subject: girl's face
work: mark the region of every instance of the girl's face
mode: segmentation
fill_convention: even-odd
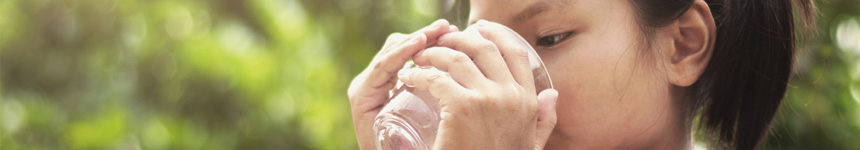
[[[635,10],[627,0],[471,0],[470,23],[481,19],[501,23],[515,30],[531,44],[540,55],[549,70],[555,87],[560,93],[557,106],[558,122],[546,148],[569,148],[574,147],[594,149],[621,148],[648,148],[639,146],[657,143],[668,143],[665,140],[676,139],[667,137],[688,137],[691,132],[677,132],[684,131],[678,107],[670,91],[674,88],[667,80],[662,61],[669,59],[660,49],[667,45],[659,31],[651,48],[644,48],[642,33],[636,20]]]

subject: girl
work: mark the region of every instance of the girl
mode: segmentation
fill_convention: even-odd
[[[755,149],[766,135],[770,123],[781,103],[792,71],[792,60],[798,37],[794,32],[812,28],[814,6],[810,0],[471,0],[470,26],[462,32],[442,19],[410,35],[392,34],[367,68],[353,80],[348,92],[358,141],[362,149],[374,149],[372,127],[373,119],[389,98],[388,92],[397,80],[430,92],[441,101],[442,117],[434,148],[443,149],[692,149],[693,121],[698,121],[705,130],[713,147],[723,149]],[[526,39],[542,58],[552,78],[555,89],[535,93],[525,51],[503,26],[509,27]],[[440,70],[422,69],[399,70],[409,58],[421,66],[432,66]],[[798,25],[794,18],[801,18]]]

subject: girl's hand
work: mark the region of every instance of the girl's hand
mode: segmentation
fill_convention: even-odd
[[[434,47],[418,52],[412,59],[418,66],[432,66],[438,69],[409,69],[400,72],[399,79],[405,84],[414,86],[419,89],[428,91],[435,97],[440,99],[442,120],[440,124],[434,148],[443,149],[542,149],[556,122],[555,104],[558,93],[552,89],[543,91],[540,95],[536,94],[533,75],[528,58],[529,47],[524,47],[516,34],[502,25],[485,21],[480,21],[463,32],[448,33],[438,39],[438,47]]]
[[[427,45],[435,43],[437,38],[442,35],[449,32],[458,31],[456,27],[451,25],[445,20],[438,20],[432,24],[409,35],[395,33],[390,35],[387,39],[383,47],[373,59],[369,66],[352,81],[348,90],[353,122],[358,142],[361,149],[375,149],[374,134],[372,130],[373,120],[380,111],[383,106],[389,99],[389,92],[394,86],[396,82],[395,73],[402,68],[406,61],[412,57],[418,51],[424,49]]]

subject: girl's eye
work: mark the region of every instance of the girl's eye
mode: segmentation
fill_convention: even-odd
[[[558,34],[547,36],[541,37],[537,40],[536,45],[539,46],[547,47],[551,47],[560,42],[568,38],[571,33],[572,32],[567,32],[565,33]]]

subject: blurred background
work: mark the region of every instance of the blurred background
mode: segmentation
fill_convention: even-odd
[[[0,127],[0,150],[30,149],[357,149],[346,92],[350,80],[366,66],[391,32],[409,33],[439,18],[447,18],[462,27],[468,13],[468,2],[449,0],[111,0],[0,0]],[[860,149],[860,46],[860,0],[829,0],[817,2],[821,10],[818,39],[798,53],[797,74],[791,83],[787,98],[776,119],[764,149]]]

